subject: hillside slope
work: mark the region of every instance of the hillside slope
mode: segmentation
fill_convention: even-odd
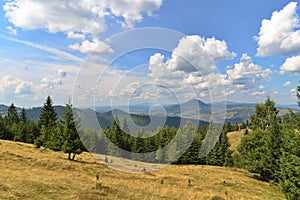
[[[0,199],[106,199],[211,199],[221,197],[217,199],[270,199],[274,200],[285,199],[279,188],[257,180],[251,177],[246,173],[236,169],[207,166],[169,166],[159,171],[147,173],[134,174],[116,171],[96,162],[94,158],[88,153],[84,153],[78,156],[76,161],[68,161],[65,154],[43,149],[35,149],[32,145],[0,140]],[[96,174],[100,175],[101,188],[95,189]],[[191,185],[188,185],[188,180],[191,180]]]

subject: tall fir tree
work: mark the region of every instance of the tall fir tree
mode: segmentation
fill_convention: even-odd
[[[51,135],[53,132],[56,126],[57,114],[54,109],[52,100],[50,96],[48,96],[42,108],[38,123],[38,126],[41,131],[40,132],[40,136],[35,143],[38,144],[35,146],[43,146],[47,147],[47,142],[50,141]]]
[[[81,154],[84,149],[84,147],[77,132],[75,121],[73,114],[72,105],[68,104],[66,104],[66,108],[62,116],[63,132],[62,140],[63,140],[61,148],[63,152],[68,154],[68,159],[70,160],[74,160],[76,155],[77,154]]]

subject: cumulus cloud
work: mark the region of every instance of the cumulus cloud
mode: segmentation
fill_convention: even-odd
[[[102,53],[107,54],[112,53],[114,52],[110,46],[106,43],[102,41],[97,40],[99,39],[95,39],[91,42],[87,40],[83,41],[82,44],[76,43],[72,45],[69,46],[70,48],[74,50],[78,50],[82,53],[86,53],[85,54],[93,52],[94,53]]]
[[[146,15],[151,16],[153,12],[157,10],[161,7],[163,0],[148,0],[144,1],[136,0],[121,1],[117,0],[93,0],[64,1],[54,0],[50,1],[38,0],[14,0],[5,2],[3,8],[6,19],[16,27],[26,30],[35,30],[40,29],[45,30],[51,33],[63,32],[70,39],[79,39],[84,40],[87,36],[91,36],[92,41],[85,40],[81,45],[75,44],[70,47],[75,50],[79,50],[83,53],[86,53],[95,48],[97,52],[103,52],[103,48],[108,46],[94,40],[106,31],[108,20],[114,20],[121,24],[123,28],[132,28],[136,22],[140,22]],[[11,26],[10,30],[14,30]]]
[[[154,54],[150,59],[149,64],[149,69],[151,72],[149,76],[160,80],[163,79],[184,79],[188,83],[196,83],[204,80],[200,77],[216,72],[216,68],[214,65],[214,61],[225,59],[233,59],[236,53],[228,51],[226,42],[224,41],[217,40],[214,38],[205,39],[197,35],[188,36],[181,38],[176,48],[172,51],[171,58],[165,61],[165,57],[159,53]]]
[[[240,63],[233,64],[235,65],[233,66],[228,66],[226,70],[228,76],[228,80],[234,85],[243,90],[254,88],[260,81],[264,80],[268,80],[272,77],[272,73],[271,69],[267,69],[263,70],[259,65],[253,63],[251,58],[246,54],[243,54]]]
[[[67,76],[67,72],[64,70],[63,69],[59,69],[57,73],[58,76],[64,78]]]
[[[298,56],[294,56],[290,58],[287,58],[284,63],[280,68],[280,73],[282,74],[287,73],[300,74],[300,55]]]
[[[17,85],[14,92],[16,93],[14,94],[33,94],[34,92],[32,90],[33,83],[31,82],[21,81],[23,82],[21,82],[18,84]]]
[[[7,93],[24,94],[32,94],[34,93],[33,88],[33,83],[28,81],[25,81],[21,79],[14,77],[10,75],[6,75],[0,79],[0,93],[2,93],[1,97],[2,96]]]
[[[220,60],[230,59],[234,58],[236,54],[233,52],[228,52],[227,45],[225,41],[216,40],[215,38],[210,38],[206,39],[201,37],[197,35],[193,35],[182,38],[179,42],[178,46],[173,50],[172,54],[171,59],[167,61],[168,68],[172,70],[183,71],[188,73],[191,72],[200,71],[203,75],[208,74],[215,71],[214,62]]]
[[[261,24],[259,35],[254,38],[258,41],[257,55],[260,56],[288,55],[294,54],[300,52],[300,30],[298,29],[300,25],[299,20],[297,13],[297,2],[291,2],[285,6],[282,10],[273,12],[271,19],[264,19]]]
[[[291,83],[292,82],[288,81],[284,83],[283,86],[287,87],[291,85]]]
[[[51,89],[57,86],[57,85],[61,85],[63,84],[61,79],[57,78],[56,79],[52,79],[48,77],[44,77],[43,79],[42,77],[42,82],[41,87],[44,89]]]

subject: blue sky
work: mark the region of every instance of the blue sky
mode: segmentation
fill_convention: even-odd
[[[97,1],[83,0],[74,1],[12,0],[2,1],[0,12],[0,103],[9,104],[13,102],[18,106],[32,107],[42,105],[47,95],[51,95],[55,104],[64,104],[70,100],[75,100],[74,105],[106,105],[111,103],[124,104],[133,100],[137,103],[161,103],[166,104],[186,101],[192,98],[199,98],[206,102],[223,100],[239,102],[262,102],[268,95],[279,104],[296,104],[295,89],[299,83],[300,65],[300,3],[296,1],[239,1],[235,0],[225,1],[216,0],[204,1],[189,0],[185,1],[155,0],[142,1],[138,0],[102,0]],[[130,46],[132,41],[123,38],[118,45],[114,45],[115,35],[130,31],[146,27],[155,27],[169,29],[170,35],[152,38],[146,34],[138,35],[136,39],[152,40],[162,44],[172,43],[170,50],[146,49],[129,52],[119,57],[111,63],[110,59],[119,53],[120,46]],[[197,69],[191,69],[190,63]]]

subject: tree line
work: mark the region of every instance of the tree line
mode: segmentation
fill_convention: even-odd
[[[19,114],[13,102],[8,109],[4,117],[0,115],[0,139],[9,140],[34,144],[38,149],[42,146],[50,149],[54,151],[62,151],[68,154],[68,159],[74,160],[76,154],[80,154],[85,149],[77,133],[76,127],[73,115],[72,105],[66,103],[66,107],[62,115],[61,119],[57,119],[57,114],[54,109],[52,99],[48,96],[42,108],[42,110],[37,123],[32,121],[27,118],[25,109],[23,108]]]

